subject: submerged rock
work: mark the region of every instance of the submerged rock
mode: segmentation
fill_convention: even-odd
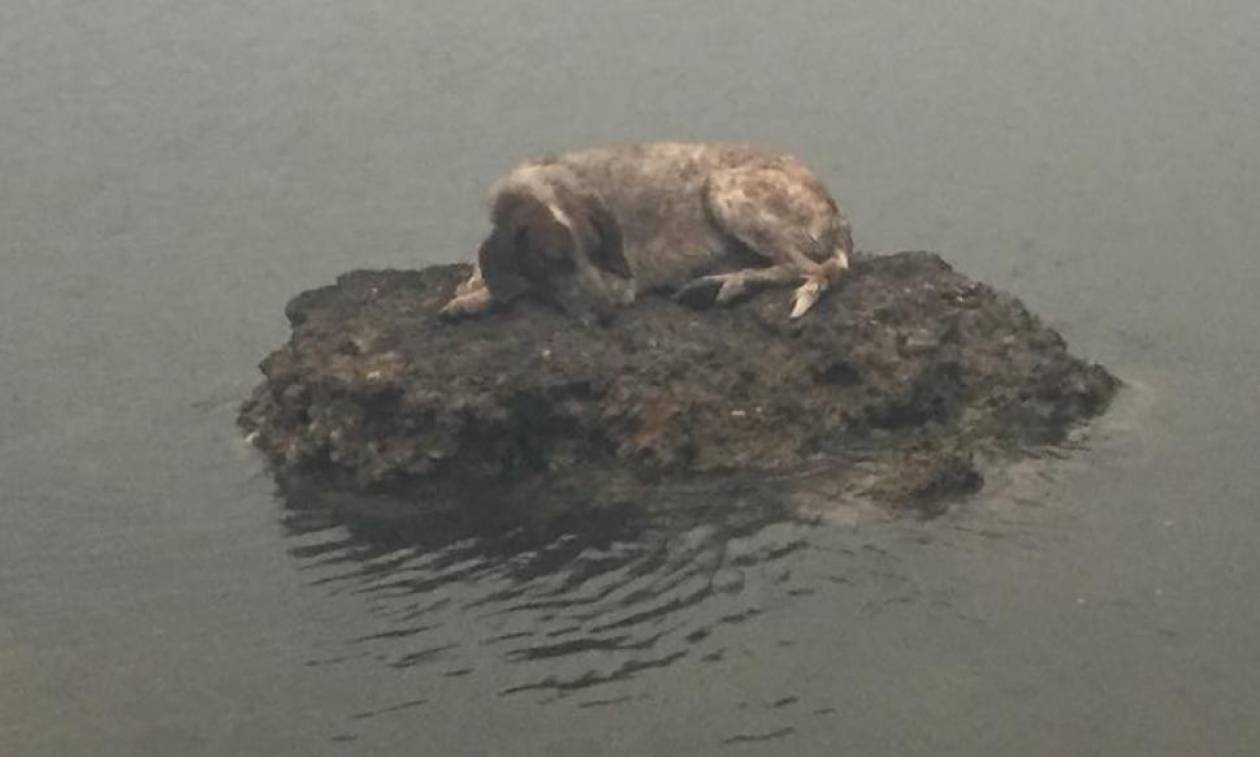
[[[283,477],[306,476],[343,490],[399,493],[451,500],[491,491],[519,502],[564,488],[593,497],[637,487],[748,475],[782,476],[825,470],[836,498],[859,497],[930,514],[983,483],[974,456],[1011,453],[1061,441],[1073,424],[1104,411],[1120,383],[1104,369],[1070,356],[1062,339],[1015,299],[956,273],[936,255],[917,252],[855,259],[851,276],[800,321],[787,320],[789,290],[767,291],[733,308],[693,309],[664,297],[646,298],[605,325],[583,325],[542,304],[526,301],[482,319],[448,324],[435,315],[469,268],[443,265],[419,271],[358,271],[342,275],[335,285],[303,293],[285,308],[293,329],[291,340],[260,364],[265,379],[241,408],[240,423]]]

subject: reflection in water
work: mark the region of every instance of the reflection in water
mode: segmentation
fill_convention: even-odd
[[[811,527],[764,486],[745,484],[717,489],[655,492],[652,505],[630,502],[602,506],[573,502],[545,508],[515,508],[498,501],[468,501],[455,508],[430,508],[396,499],[339,497],[302,484],[283,485],[284,525],[292,542],[289,550],[325,591],[361,595],[370,608],[371,630],[346,641],[346,649],[311,665],[328,665],[367,657],[394,671],[420,670],[411,700],[351,716],[358,720],[425,704],[436,685],[451,685],[451,679],[475,679],[487,667],[497,696],[532,695],[547,703],[573,697],[578,708],[613,706],[642,695],[627,684],[646,672],[689,660],[702,664],[718,663],[732,653],[722,632],[811,590],[795,581],[788,559],[806,549]],[[785,708],[797,698],[785,696],[773,704]]]
[[[830,497],[826,471],[772,480],[749,478],[685,487],[654,488],[637,496],[623,491],[584,499],[571,493],[462,492],[457,501],[336,493],[315,481],[281,480],[282,522],[291,553],[316,591],[353,599],[349,626],[336,624],[338,636],[308,667],[343,666],[390,678],[371,705],[358,704],[344,712],[346,729],[380,729],[419,710],[439,720],[458,702],[498,700],[513,704],[563,705],[582,712],[661,706],[654,691],[677,691],[677,682],[711,674],[734,681],[735,732],[713,733],[714,746],[745,746],[803,738],[848,706],[830,689],[768,671],[778,650],[817,647],[820,634],[844,651],[846,639],[900,631],[907,618],[938,615],[974,630],[985,623],[971,608],[957,606],[949,582],[926,581],[925,565],[957,565],[950,555],[994,552],[1002,541],[1017,552],[1036,548],[1046,537],[1022,516],[1040,510],[1061,455],[1048,453],[994,477],[994,491],[973,501],[965,511],[988,510],[994,518],[945,517],[928,525],[902,521],[882,524],[863,518],[861,529],[847,516],[820,523],[801,514],[824,511],[817,500],[827,499],[832,513],[844,510]],[[849,663],[843,651],[827,660],[838,671]],[[814,621],[783,623],[784,616]],[[932,552],[948,556],[935,564]]]

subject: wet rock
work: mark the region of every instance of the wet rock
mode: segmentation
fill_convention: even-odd
[[[435,315],[468,271],[466,266],[438,266],[419,271],[358,271],[342,275],[335,285],[299,294],[285,309],[293,329],[290,341],[260,364],[265,379],[241,408],[240,423],[282,477],[309,476],[344,490],[410,492],[422,497],[466,497],[482,491],[519,501],[531,491],[544,499],[558,487],[592,495],[681,481],[826,470],[837,497],[856,496],[931,515],[982,484],[974,454],[1019,453],[1030,445],[1060,442],[1072,426],[1105,410],[1119,383],[1105,369],[1070,356],[1062,339],[1013,298],[956,273],[935,254],[915,252],[855,259],[851,277],[798,322],[787,320],[789,291],[768,291],[733,308],[697,310],[662,297],[646,298],[605,325],[583,325],[542,304],[526,301],[485,318],[451,324]]]

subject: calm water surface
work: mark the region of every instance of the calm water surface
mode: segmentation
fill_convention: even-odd
[[[14,755],[257,754],[1231,754],[1260,752],[1260,296],[1260,11],[1254,2],[844,2],[540,3],[248,0],[198,2],[7,0],[0,10],[0,749]],[[467,258],[486,226],[480,204],[485,185],[520,156],[574,145],[648,138],[743,139],[782,146],[808,158],[851,212],[861,248],[939,250],[964,271],[1013,291],[1064,332],[1078,353],[1106,363],[1130,382],[1115,411],[1091,432],[1082,451],[1010,472],[973,503],[934,523],[800,522],[762,495],[663,493],[670,518],[629,511],[517,522],[488,511],[427,519],[330,507],[311,497],[281,496],[232,428],[235,405],[257,378],[255,362],[287,336],[282,303],[352,267],[412,266]]]

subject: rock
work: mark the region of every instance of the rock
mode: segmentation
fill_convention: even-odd
[[[681,481],[729,479],[736,475],[789,476],[822,469],[837,483],[829,490],[931,515],[982,485],[973,455],[1018,454],[1030,446],[1059,442],[1074,424],[1104,411],[1120,383],[1104,369],[1072,357],[1059,334],[1041,324],[1018,300],[956,273],[935,254],[914,252],[855,259],[850,278],[799,321],[788,321],[789,290],[768,291],[732,308],[696,310],[663,297],[646,298],[603,325],[584,325],[542,304],[525,300],[483,319],[448,324],[435,315],[469,268],[443,265],[419,271],[355,271],[341,276],[335,285],[299,294],[285,309],[293,329],[291,340],[260,364],[265,379],[241,408],[239,422],[282,477],[307,476],[346,491],[412,493],[419,498],[545,494],[567,487],[588,497]]]

